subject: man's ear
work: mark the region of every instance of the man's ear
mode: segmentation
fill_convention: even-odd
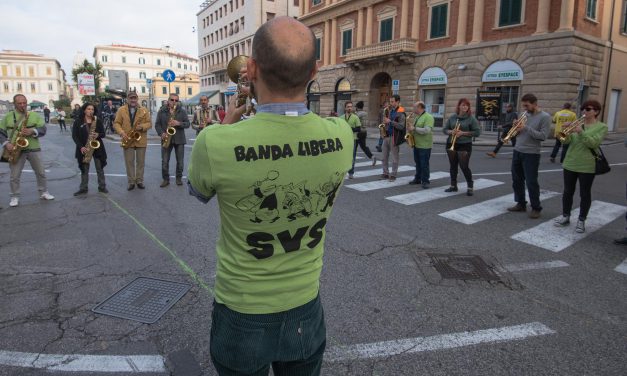
[[[257,68],[256,61],[251,57],[250,56],[247,60],[247,77],[248,81],[253,81],[257,79],[257,72],[258,66]]]
[[[316,62],[313,69],[312,70],[310,74],[310,81],[314,79],[318,72],[318,63]]]

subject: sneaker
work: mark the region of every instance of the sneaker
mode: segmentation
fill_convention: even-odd
[[[430,184],[428,183],[423,183],[422,186],[423,189],[428,189],[430,188]]]
[[[526,211],[526,207],[518,203],[515,206],[507,208],[507,211],[514,212],[524,212]]]
[[[412,185],[416,185],[421,184],[421,181],[414,179],[412,180],[407,184]]]
[[[19,198],[17,197],[12,197],[9,204],[10,207],[15,207],[19,205]]]
[[[583,220],[578,220],[576,226],[575,231],[578,233],[584,233],[585,231],[585,221]]]
[[[80,189],[73,194],[75,196],[84,195],[82,194],[87,194],[88,192],[88,190],[86,189]]]
[[[389,177],[389,175],[387,174],[382,174],[381,177],[381,179],[388,179]]]
[[[392,182],[396,180],[396,177],[392,175],[389,177],[389,181]]]
[[[614,244],[619,245],[627,245],[627,237],[622,237],[624,238],[616,239],[614,240]]]
[[[496,157],[496,153],[494,152],[490,152],[486,153],[486,155],[491,157],[494,158]]]
[[[555,226],[560,227],[564,227],[569,225],[570,223],[570,217],[568,216],[563,216],[556,219],[555,218],[554,224]]]
[[[468,196],[472,196],[474,195],[473,188],[468,188],[466,194]]]
[[[550,160],[551,163],[555,163],[555,158],[553,157],[551,157]]]
[[[458,190],[457,186],[450,186],[449,188],[445,189],[444,193],[445,192],[448,192],[446,193],[453,192],[457,192]]]
[[[372,159],[372,166],[375,166],[377,162],[377,160],[376,156],[373,156]]]
[[[539,210],[532,209],[532,210],[529,214],[529,218],[533,219],[537,219],[540,218],[541,214]]]
[[[55,197],[52,195],[47,191],[46,191],[41,194],[40,199],[47,200],[54,200]]]
[[[161,184],[160,183],[160,187],[165,187],[169,185],[169,180],[163,180]]]
[[[354,174],[350,173],[349,173],[348,177],[349,179],[353,179],[354,178]]]

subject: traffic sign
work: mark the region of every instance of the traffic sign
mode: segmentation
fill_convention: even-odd
[[[148,84],[150,86],[152,83],[152,79],[146,79],[147,86]]]
[[[165,69],[162,74],[164,81],[168,82],[172,82],[174,81],[176,77],[175,73],[171,70],[169,69]]]
[[[400,80],[392,80],[392,90],[394,95],[397,95],[400,87]]]

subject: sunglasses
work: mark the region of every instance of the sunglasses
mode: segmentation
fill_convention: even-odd
[[[169,101],[174,102],[179,102],[179,100],[177,99],[169,99]]]
[[[587,107],[583,109],[586,111],[595,111],[595,109],[591,107]]]

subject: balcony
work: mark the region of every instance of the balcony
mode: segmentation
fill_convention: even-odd
[[[346,63],[357,69],[364,63],[381,60],[382,56],[392,61],[396,64],[410,63],[413,56],[418,52],[417,47],[417,40],[410,38],[403,38],[349,49],[344,61]]]
[[[224,63],[220,63],[212,65],[207,68],[207,73],[210,74],[221,71],[225,71],[227,66],[228,62],[222,62]]]

